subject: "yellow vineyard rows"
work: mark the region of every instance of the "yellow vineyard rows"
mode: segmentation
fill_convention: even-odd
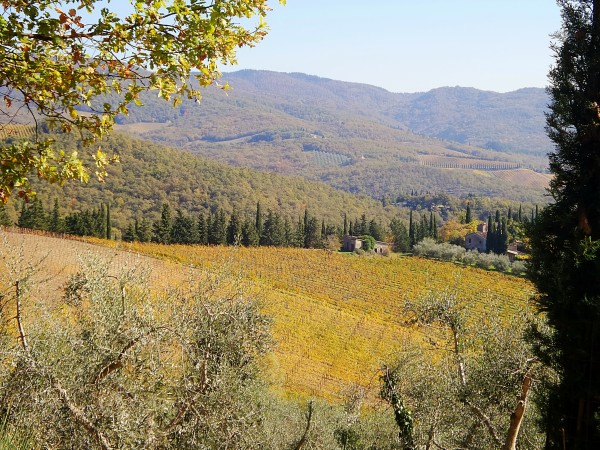
[[[357,386],[365,388],[369,399],[377,398],[379,367],[408,344],[427,342],[427,332],[407,325],[403,305],[431,292],[440,292],[448,289],[456,291],[477,317],[498,314],[509,319],[514,312],[527,308],[534,289],[526,280],[497,273],[412,257],[378,257],[358,256],[318,250],[184,246],[167,246],[155,244],[122,244],[114,241],[88,240],[105,247],[93,246],[87,243],[47,236],[6,233],[15,246],[24,241],[24,253],[33,260],[44,256],[43,291],[40,296],[44,302],[51,301],[48,292],[59,290],[68,275],[76,270],[79,256],[91,250],[111,258],[114,272],[124,271],[133,261],[151,267],[153,274],[151,281],[155,287],[178,286],[191,277],[200,280],[207,269],[217,269],[228,277],[241,279],[247,295],[258,296],[265,314],[271,316],[275,345],[273,353],[266,362],[275,389],[286,395],[302,398],[316,396],[332,401],[342,401],[344,393]]]
[[[527,308],[533,292],[532,286],[523,279],[467,267],[412,257],[365,257],[318,250],[259,248],[236,248],[189,246],[166,246],[136,243],[129,246],[129,250],[199,267],[228,265],[230,271],[240,274],[257,285],[263,297],[265,312],[273,318],[273,332],[277,344],[271,368],[277,384],[285,393],[303,396],[320,396],[332,400],[352,386],[362,386],[376,396],[378,369],[409,341],[421,340],[425,337],[404,323],[403,304],[432,292],[456,290],[464,301],[471,305],[473,314],[481,315],[498,314],[508,317],[516,311]]]
[[[0,124],[0,140],[8,139],[9,138],[28,139],[33,138],[35,134],[35,127],[31,125],[9,124]]]

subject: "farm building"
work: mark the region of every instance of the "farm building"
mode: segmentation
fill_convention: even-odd
[[[364,240],[356,236],[344,235],[342,250],[348,252],[352,252],[363,247]],[[375,241],[375,246],[372,252],[379,254],[383,254],[389,252],[390,245],[388,243],[380,241]]]
[[[487,228],[487,224],[483,223],[478,225],[476,233],[470,233],[465,236],[465,248],[468,250],[476,249],[480,252],[486,252]]]

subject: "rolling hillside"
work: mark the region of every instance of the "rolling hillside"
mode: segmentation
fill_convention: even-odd
[[[137,139],[132,139],[123,134],[113,134],[101,143],[103,150],[120,155],[120,163],[111,165],[104,183],[100,183],[92,176],[88,184],[73,182],[61,186],[51,185],[35,180],[34,187],[39,193],[49,211],[55,198],[59,199],[63,215],[86,208],[96,208],[101,203],[111,203],[112,223],[115,228],[125,229],[134,218],[158,219],[163,202],[169,202],[174,211],[177,207],[190,214],[214,212],[219,209],[230,215],[234,210],[242,217],[254,215],[259,201],[265,214],[270,208],[294,224],[307,210],[310,214],[333,224],[342,224],[345,212],[351,220],[365,215],[386,222],[398,214],[407,216],[407,210],[391,205],[384,207],[381,202],[365,196],[355,195],[334,188],[322,182],[312,182],[297,176],[284,176],[264,171],[233,167],[195,155]],[[54,135],[58,145],[68,149],[76,149],[79,145],[74,135]],[[12,201],[9,208],[17,207]],[[16,211],[11,212],[16,220]]]
[[[434,329],[430,334],[407,325],[402,308],[405,302],[414,300],[430,292],[457,291],[473,318],[492,314],[501,316],[510,323],[510,317],[530,308],[531,285],[523,279],[452,264],[414,258],[359,257],[322,251],[285,249],[166,246],[152,244],[123,246],[113,241],[94,241],[97,245],[76,241],[66,241],[46,236],[5,233],[3,237],[10,246],[22,249],[32,262],[45,257],[41,272],[31,279],[33,302],[28,302],[27,320],[32,320],[34,314],[62,301],[57,290],[77,268],[78,260],[91,252],[112,261],[110,270],[119,273],[140,265],[152,269],[151,282],[156,289],[183,286],[187,280],[203,279],[207,271],[221,277],[222,281],[240,283],[247,295],[258,296],[263,306],[263,311],[273,318],[272,328],[275,340],[274,352],[267,362],[274,389],[286,395],[305,397],[318,397],[339,403],[347,389],[358,386],[365,388],[371,401],[378,396],[378,371],[382,362],[390,360],[392,354],[410,345],[426,345],[432,338],[441,339]]]
[[[378,198],[412,191],[447,192],[460,196],[472,193],[542,203],[544,190],[518,176],[534,170],[542,173],[547,165],[545,155],[552,148],[544,133],[545,92],[541,89],[526,89],[504,94],[457,88],[442,88],[427,93],[396,94],[371,86],[341,82],[305,75],[255,71],[241,71],[223,75],[223,80],[234,86],[232,91],[209,89],[200,104],[185,102],[175,110],[150,95],[143,97],[144,107],[131,108],[130,115],[119,119],[119,130],[235,165],[254,168],[326,182],[337,188]],[[442,167],[423,164],[423,158],[451,158],[453,165],[459,166],[464,158],[469,158],[488,171],[513,167],[520,170],[509,181],[482,175],[472,167]]]

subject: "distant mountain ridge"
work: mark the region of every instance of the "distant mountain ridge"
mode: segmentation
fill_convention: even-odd
[[[544,131],[544,113],[548,97],[543,89],[529,88],[503,94],[467,88],[440,88],[424,93],[398,94],[375,86],[337,81],[304,74],[244,70],[224,74],[222,80],[233,88],[227,92],[209,87],[199,105],[187,100],[175,109],[150,93],[143,96],[144,107],[132,107],[129,116],[119,118],[120,130],[234,165],[302,176],[311,180],[324,181],[334,187],[379,198],[413,190],[497,196],[529,201],[542,201],[548,179],[540,175],[520,184],[520,176],[498,176],[494,171],[509,167],[543,172],[547,166],[546,154],[552,147]]]

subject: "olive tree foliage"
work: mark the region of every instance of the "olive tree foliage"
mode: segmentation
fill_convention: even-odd
[[[36,125],[36,133],[44,119],[52,129],[66,132],[78,130],[85,144],[91,144],[111,130],[117,114],[126,114],[131,103],[139,104],[139,93],[148,89],[156,90],[159,97],[176,105],[184,98],[201,99],[201,88],[215,83],[219,76],[218,65],[236,63],[236,48],[255,45],[265,36],[267,29],[263,19],[269,10],[268,0],[131,0],[128,14],[120,16],[111,11],[111,0],[2,0],[0,8],[0,123],[22,122],[24,116]],[[54,147],[52,140],[37,134],[34,139],[0,145],[0,199],[6,202],[14,189],[22,196],[32,195],[28,180],[32,173],[50,182],[63,182],[69,179],[87,180],[90,172],[76,152],[69,153]],[[110,158],[99,149],[94,154],[96,176],[102,178]],[[91,112],[82,114],[79,106]]]
[[[460,448],[479,449],[500,448],[508,450],[521,449],[537,449],[543,445],[542,435],[536,426],[540,414],[528,399],[536,395],[534,382],[540,370],[523,336],[534,316],[522,311],[498,314],[502,303],[484,294],[478,302],[463,301],[454,286],[444,292],[432,292],[413,302],[406,302],[404,309],[409,318],[406,323],[421,335],[421,342],[406,343],[403,350],[394,363],[384,367],[382,397],[392,404],[405,449],[440,448]]]
[[[41,448],[263,448],[266,442],[277,442],[265,425],[266,389],[259,375],[259,361],[270,345],[268,320],[259,313],[257,302],[245,296],[245,290],[220,273],[208,273],[188,286],[161,294],[152,293],[147,284],[149,272],[133,265],[120,269],[115,276],[110,261],[91,255],[83,259],[81,270],[68,278],[61,300],[45,300],[41,306],[29,292],[35,269],[19,252],[3,249],[2,290],[0,340],[0,415],[13,432],[23,432]],[[298,436],[278,436],[283,447]]]

